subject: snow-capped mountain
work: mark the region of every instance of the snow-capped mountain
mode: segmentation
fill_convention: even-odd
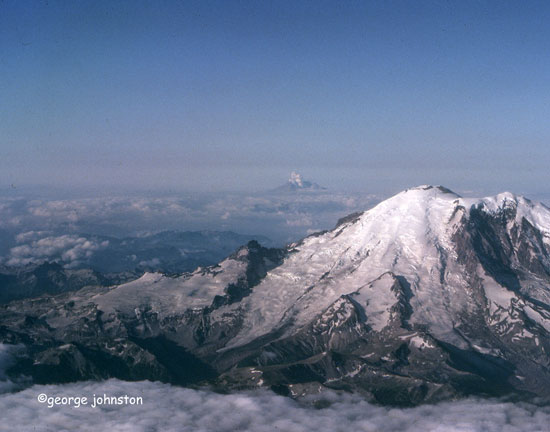
[[[29,347],[27,356],[10,373],[23,373],[45,382],[113,376],[125,379],[157,379],[186,384],[205,381],[224,387],[270,386],[276,391],[297,396],[327,387],[356,390],[381,403],[412,404],[474,393],[495,395],[509,393],[550,397],[550,208],[509,193],[481,199],[463,198],[442,187],[422,186],[401,192],[368,211],[343,218],[333,230],[313,235],[284,249],[266,249],[253,241],[214,267],[204,268],[175,278],[149,273],[137,281],[101,290],[89,290],[5,306],[0,314],[0,340],[6,343],[23,343]]]

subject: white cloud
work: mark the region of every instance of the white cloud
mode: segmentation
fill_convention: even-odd
[[[19,234],[15,237],[16,242],[20,244],[39,239],[48,235],[50,235],[53,233],[46,231],[34,231],[30,230],[32,231],[23,232]]]
[[[332,228],[339,218],[355,211],[367,209],[380,198],[375,196],[319,191],[310,193],[302,193],[215,194],[150,197],[144,196],[112,197],[57,200],[33,200],[0,198],[0,228],[7,229],[19,236],[16,240],[20,244],[39,239],[37,232],[47,232],[52,236],[56,235],[85,233],[118,237],[134,236],[144,231],[155,232],[166,230],[232,230],[240,233],[265,235],[276,241],[289,238],[296,240],[306,235],[309,227]]]
[[[312,229],[307,229],[306,234],[309,235],[322,231],[322,229],[320,228],[314,228]]]
[[[301,432],[311,431],[324,432],[350,431],[453,432],[505,432],[546,431],[550,422],[550,407],[538,407],[530,404],[505,402],[497,400],[469,399],[407,409],[374,406],[356,396],[328,393],[323,397],[331,404],[322,410],[311,407],[312,397],[303,404],[262,390],[221,395],[210,391],[186,389],[160,383],[144,382],[129,383],[116,380],[103,381],[51,386],[34,386],[20,392],[0,395],[1,431],[23,430],[50,431],[96,431],[107,430],[115,432],[177,431],[258,432],[276,431]],[[79,407],[57,406],[50,408],[38,402],[36,397],[42,393],[51,396],[71,396],[88,397],[89,405]],[[90,405],[95,395],[143,397],[143,405],[105,406],[93,409]]]
[[[294,214],[290,216],[292,217],[287,217],[286,219],[286,223],[288,226],[297,227],[309,227],[313,225],[313,220],[312,215],[308,214]]]
[[[302,176],[298,173],[294,171],[292,171],[289,181],[301,187],[303,186],[303,183]]]
[[[153,258],[149,260],[144,260],[139,262],[139,266],[144,267],[154,267],[160,265],[161,262],[159,258]]]
[[[68,264],[76,262],[82,259],[88,259],[97,251],[106,248],[110,242],[106,241],[98,241],[74,235],[63,235],[61,236],[52,236],[44,237],[26,244],[21,244],[12,248],[6,260],[6,264],[12,266],[23,265],[31,263],[37,263],[45,261],[53,261],[60,260]],[[28,237],[33,238],[29,233],[25,233],[16,237],[18,241],[22,240]]]

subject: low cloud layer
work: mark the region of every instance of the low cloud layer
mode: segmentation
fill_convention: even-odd
[[[322,190],[311,192],[289,193],[268,192],[261,194],[206,194],[199,196],[189,195],[154,197],[137,196],[55,200],[0,197],[0,252],[3,256],[13,247],[49,236],[74,235],[92,235],[120,237],[140,235],[167,230],[193,231],[202,230],[233,231],[244,234],[265,235],[280,244],[300,239],[310,231],[332,228],[339,218],[356,211],[367,209],[380,200],[378,196],[327,192]],[[29,255],[26,249],[12,251],[14,259],[24,259]]]
[[[23,244],[19,244],[11,249],[8,256],[5,260],[5,264],[11,266],[19,266],[34,263],[38,263],[46,261],[59,261],[67,263],[71,266],[76,266],[83,260],[87,260],[96,252],[109,246],[109,240],[96,240],[74,235],[48,236],[32,240],[34,232],[32,231],[20,234],[15,238],[18,242],[32,239],[30,242]]]
[[[281,246],[315,232],[334,227],[338,219],[357,211],[367,210],[386,197],[369,194],[339,193],[325,190],[290,192],[268,192],[252,194],[181,194],[177,196],[127,196],[68,199],[40,199],[25,197],[0,197],[0,264],[15,266],[54,260],[61,262],[68,267],[78,267],[90,262],[90,258],[104,254],[112,245],[105,247],[104,241],[108,238],[142,237],[167,230],[186,231],[232,231],[242,234],[267,237],[273,241],[269,245]],[[163,258],[153,255],[136,261],[136,265],[154,265],[154,258]]]
[[[0,431],[33,430],[38,432],[61,431],[85,431],[142,432],[165,431],[270,432],[274,431],[297,432],[315,431],[322,432],[351,431],[454,432],[504,432],[547,431],[550,423],[550,408],[493,400],[470,399],[408,409],[389,408],[372,405],[355,396],[328,393],[325,397],[330,406],[317,410],[309,404],[299,403],[263,390],[222,395],[207,391],[186,389],[160,383],[144,382],[133,383],[110,380],[103,382],[91,382],[53,386],[34,386],[18,393],[10,393],[0,396],[0,410],[2,417]],[[92,408],[93,395],[143,397],[143,405],[114,405]],[[87,397],[89,402],[77,408],[65,405],[48,408],[47,403],[39,403],[37,397],[44,392],[48,397],[65,396]]]

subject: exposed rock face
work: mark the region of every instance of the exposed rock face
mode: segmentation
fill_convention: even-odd
[[[155,273],[113,288],[89,289],[36,300],[9,303],[0,312],[0,341],[26,344],[28,353],[10,372],[31,375],[37,382],[56,382],[112,376],[127,379],[158,379],[186,385],[203,382],[226,388],[269,386],[280,393],[297,396],[327,387],[358,391],[377,402],[408,405],[470,394],[506,394],[550,396],[550,209],[508,193],[485,199],[464,199],[444,188],[425,186],[404,191],[368,211],[342,219],[334,230],[311,236],[284,249],[267,249],[252,241],[219,264],[174,278]]]

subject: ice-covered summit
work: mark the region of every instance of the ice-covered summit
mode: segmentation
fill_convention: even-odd
[[[400,336],[412,344],[427,344],[427,336],[460,349],[494,354],[501,352],[506,341],[514,340],[523,347],[531,343],[534,332],[524,332],[531,325],[519,318],[527,315],[540,333],[536,340],[540,342],[543,333],[550,350],[550,311],[550,211],[543,205],[507,193],[487,198],[464,198],[443,187],[421,186],[406,190],[338,225],[334,230],[309,237],[290,247],[292,252],[282,265],[272,270],[242,303],[247,315],[243,325],[227,347],[232,348],[242,347],[275,332],[279,338],[295,338],[324,311],[330,310],[343,301],[362,318],[373,332],[399,334],[405,329],[413,332]]]

